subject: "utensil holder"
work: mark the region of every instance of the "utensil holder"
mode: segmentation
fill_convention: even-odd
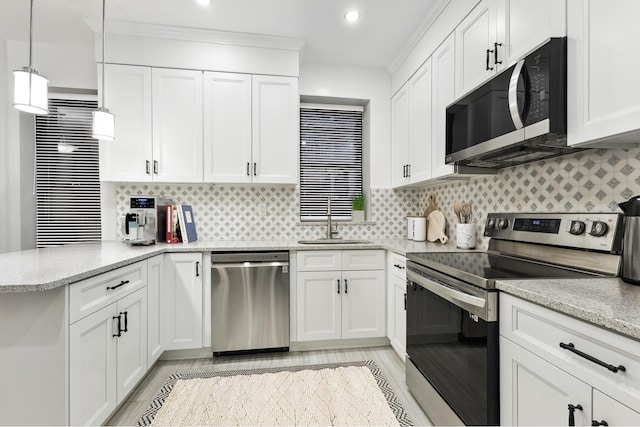
[[[476,224],[472,223],[456,224],[456,247],[460,249],[474,249],[476,246]]]

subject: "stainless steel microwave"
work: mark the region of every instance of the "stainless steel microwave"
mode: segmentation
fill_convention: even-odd
[[[567,76],[566,65],[567,59],[566,38],[552,38],[516,63],[452,104],[446,109],[446,163],[459,165],[490,168],[501,168],[565,154],[578,150],[566,146],[566,111],[567,99],[566,82]]]

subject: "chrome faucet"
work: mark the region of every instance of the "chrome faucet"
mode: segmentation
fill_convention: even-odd
[[[331,211],[331,199],[332,198],[328,197],[327,206],[327,229],[326,238],[329,239],[335,238],[333,236],[338,234],[337,224],[334,226],[332,226]]]

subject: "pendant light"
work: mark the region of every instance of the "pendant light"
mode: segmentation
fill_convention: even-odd
[[[105,81],[106,79],[105,70],[105,16],[106,0],[103,0],[102,21],[102,76],[101,99],[101,105],[97,110],[93,112],[93,138],[104,140],[113,140],[115,137],[115,117],[105,106]]]
[[[34,114],[48,114],[48,87],[48,80],[34,69],[32,65],[33,12],[33,0],[30,1],[30,23],[29,46],[29,66],[13,72],[14,76],[14,102],[13,106],[18,110]]]

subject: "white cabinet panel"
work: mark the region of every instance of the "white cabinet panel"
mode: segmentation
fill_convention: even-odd
[[[634,53],[637,49],[637,42],[640,38],[640,28],[637,24],[637,18],[640,14],[640,2],[633,0],[621,0],[613,2],[604,0],[568,0],[568,7],[568,88],[568,145],[575,145],[603,140],[602,144],[621,142],[637,143],[640,126],[640,85],[631,83],[629,76],[640,67],[640,58]],[[624,30],[624,36],[614,29]]]
[[[117,366],[116,348],[117,342],[115,320],[117,316],[117,309],[114,303],[86,317],[71,325],[69,329],[69,355],[70,425],[97,425],[103,422],[106,418],[117,406],[116,372]]]
[[[342,270],[373,270],[384,269],[385,252],[382,250],[342,250],[341,253],[342,259],[341,266]]]
[[[583,409],[574,411],[575,426],[587,426],[591,424],[591,387],[507,339],[500,337],[500,391],[501,425],[537,425],[541,426],[566,425],[569,416],[568,405],[581,405]]]
[[[341,339],[341,290],[341,271],[329,271],[327,272],[298,272],[297,277],[297,341],[303,341]]]
[[[239,183],[252,181],[251,157],[252,135],[252,75],[241,74],[204,72],[204,182],[232,182]]]
[[[252,115],[253,128],[252,165],[253,181],[260,183],[274,183],[293,184],[298,181],[299,123],[299,105],[298,82],[297,78],[271,76],[254,76],[252,81],[253,117]]]
[[[393,288],[393,299],[389,300],[389,305],[393,305],[394,319],[393,328],[394,326],[394,337],[391,341],[391,344],[403,361],[406,355],[406,280],[393,277],[390,282],[389,286]]]
[[[147,372],[147,289],[143,288],[119,300],[117,304],[118,313],[122,318],[122,332],[117,341],[117,389],[118,403],[122,402],[126,396],[137,384]]]
[[[392,98],[392,158],[392,186],[396,187],[408,184],[407,173],[407,167],[409,164],[409,131],[410,121],[409,117],[410,113],[409,106],[409,87],[406,83]]]
[[[203,138],[202,71],[153,68],[152,73],[153,99],[153,151],[154,162],[153,166],[155,182],[202,182],[203,178]]]
[[[299,251],[297,254],[297,271],[333,271],[342,269],[342,255],[341,251]]]
[[[600,422],[604,421],[611,426],[640,426],[640,413],[628,407],[608,396],[598,390],[594,389],[593,392],[593,420]]]
[[[162,299],[164,303],[164,318],[165,344],[167,350],[202,348],[202,253],[172,253],[165,255],[165,286],[166,294]]]
[[[147,162],[152,160],[152,96],[151,67],[105,64],[106,79],[105,84],[105,106],[116,116],[115,141],[100,141],[100,179],[107,181],[122,181],[145,182],[151,181],[151,164],[147,172]]]
[[[416,73],[409,82],[410,88],[410,113],[409,138],[410,142],[409,147],[409,179],[411,183],[417,183],[425,181],[432,177],[432,162],[431,158],[432,138],[432,68],[431,59],[428,59]]]
[[[151,367],[160,356],[164,350],[164,344],[162,322],[165,316],[162,310],[164,306],[162,298],[167,294],[164,288],[164,272],[164,255],[158,255],[147,260],[148,265],[147,272],[147,336],[148,337],[147,344],[147,359],[148,367]]]
[[[343,289],[342,300],[342,339],[357,338],[380,337],[385,335],[385,275],[384,270],[376,270],[372,271],[343,271],[342,276]]]

